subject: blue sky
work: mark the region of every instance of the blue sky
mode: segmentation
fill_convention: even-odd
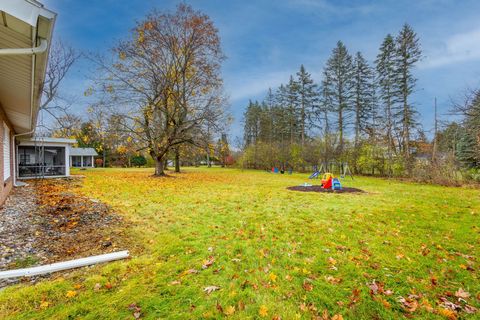
[[[459,99],[466,88],[480,86],[480,0],[396,0],[372,1],[320,0],[230,0],[192,0],[187,3],[209,15],[219,30],[224,51],[227,57],[223,69],[226,91],[230,98],[230,111],[235,119],[230,134],[232,138],[242,135],[242,114],[249,99],[262,99],[267,89],[287,82],[290,74],[294,74],[302,63],[318,82],[323,67],[337,41],[342,40],[352,54],[360,50],[370,62],[374,60],[381,42],[387,33],[396,34],[405,22],[409,23],[417,32],[421,40],[424,58],[415,72],[418,79],[418,89],[413,98],[419,110],[426,130],[430,130],[433,122],[433,100],[437,96],[440,113],[446,114],[451,106],[451,99]],[[134,24],[153,8],[164,10],[173,10],[179,1],[165,0],[41,0],[46,6],[58,13],[55,35],[80,50],[106,52],[118,40],[124,38]],[[80,61],[65,81],[62,91],[75,98],[74,111],[80,115],[88,104],[82,94],[88,85],[88,78],[93,70],[87,61]]]

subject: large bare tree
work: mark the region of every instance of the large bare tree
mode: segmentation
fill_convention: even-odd
[[[71,103],[68,98],[60,94],[60,85],[70,70],[73,65],[81,55],[74,48],[66,44],[61,40],[58,39],[52,43],[50,50],[46,75],[42,90],[42,99],[40,109],[42,111],[54,119],[56,123],[53,125],[56,127],[60,126],[68,116],[67,114]]]
[[[203,128],[209,128],[220,123],[224,116],[225,99],[223,95],[223,83],[220,70],[221,64],[224,59],[217,30],[209,17],[185,4],[180,4],[174,13],[164,13],[153,11],[135,25],[130,38],[119,43],[113,50],[113,56],[109,60],[99,56],[90,56],[99,66],[100,75],[96,79],[95,89],[101,98],[98,105],[108,109],[113,114],[121,116],[123,129],[133,135],[140,142],[139,149],[145,148],[156,162],[155,175],[164,175],[164,159],[171,149],[183,143],[195,143]]]

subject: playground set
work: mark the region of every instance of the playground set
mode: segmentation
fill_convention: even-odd
[[[342,185],[339,180],[332,172],[336,171],[340,173],[340,177],[344,178],[348,175],[353,179],[352,173],[347,163],[328,162],[330,163],[324,163],[320,165],[320,168],[317,166],[314,167],[314,171],[309,177],[309,179],[317,179],[321,176],[321,188],[326,189],[330,189],[335,191],[342,190]]]
[[[338,172],[341,179],[345,178],[348,174],[353,181],[353,175],[347,163],[345,162],[339,163],[335,161],[329,161],[331,162],[322,163],[319,168],[316,164],[313,168],[313,173],[309,177],[309,179],[317,179],[321,178],[321,185],[315,187],[319,187],[326,190],[338,191],[342,191],[342,185],[338,177],[334,176],[334,172]],[[278,174],[278,173],[283,174],[287,172],[292,175],[293,168],[287,165],[282,165],[280,168],[275,166],[271,168],[271,173]],[[304,183],[301,187],[307,188],[308,187],[314,187],[312,184]],[[284,168],[288,167],[288,171]]]

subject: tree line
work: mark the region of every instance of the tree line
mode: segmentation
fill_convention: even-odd
[[[289,79],[288,83],[280,85],[276,90],[269,89],[265,98],[262,102],[250,101],[244,114],[244,147],[245,155],[242,160],[246,166],[257,167],[266,167],[274,165],[288,165],[300,168],[334,160],[340,162],[350,162],[357,172],[368,172],[384,174],[392,174],[399,171],[411,171],[415,154],[419,153],[418,141],[425,138],[418,120],[418,112],[412,98],[416,88],[415,67],[422,57],[421,47],[417,33],[406,23],[395,37],[389,34],[384,38],[374,63],[370,64],[359,51],[352,55],[341,41],[337,43],[323,69],[321,82],[317,83],[302,65],[297,73]],[[259,156],[260,152],[270,155],[266,160]],[[260,149],[271,148],[267,153]]]

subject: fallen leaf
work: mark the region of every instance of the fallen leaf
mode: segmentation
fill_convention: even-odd
[[[276,282],[277,277],[273,272],[269,274],[269,278],[272,282]]]
[[[456,320],[457,318],[456,313],[453,311],[452,310],[443,308],[439,308],[438,310],[438,314],[443,316],[450,320]]]
[[[190,269],[186,270],[183,272],[182,273],[180,276],[182,277],[190,274],[197,274],[199,271],[195,269]]]
[[[402,304],[402,306],[407,312],[411,313],[415,312],[418,307],[418,301],[409,297],[407,298],[401,297],[400,296],[398,301]]]
[[[455,296],[459,298],[466,299],[470,297],[470,293],[461,288],[460,288],[455,292]]]
[[[181,283],[181,281],[177,280],[175,280],[171,282],[170,285],[180,285]]]
[[[342,281],[342,279],[340,278],[336,278],[332,276],[326,276],[325,278],[327,282],[331,283],[332,284],[336,284],[334,285],[341,283]]]
[[[209,286],[205,287],[203,291],[207,293],[207,294],[211,294],[211,293],[220,289],[220,287],[216,286],[212,285],[214,286]]]
[[[307,291],[312,291],[313,289],[313,284],[308,281],[304,281],[303,285],[303,289]]]
[[[351,307],[353,306],[360,301],[360,290],[358,288],[354,288],[350,297],[349,298],[349,305],[347,306]]]
[[[213,256],[210,256],[206,261],[205,259],[202,265],[202,269],[206,269],[212,265],[213,265],[213,264],[215,260]]]
[[[343,320],[343,316],[339,314],[335,314],[331,319],[332,320]]]
[[[234,314],[236,310],[234,306],[229,306],[225,308],[224,313],[225,315],[229,316]]]
[[[258,312],[261,317],[267,317],[268,315],[268,308],[264,305],[260,306],[260,307]]]
[[[108,281],[105,285],[105,288],[109,290],[112,289],[113,285],[109,282]]]
[[[65,296],[68,298],[72,298],[76,296],[77,294],[77,292],[72,290],[71,290],[67,291],[67,292]]]
[[[386,300],[380,297],[379,300],[385,308],[389,309],[391,306],[391,304]]]
[[[40,304],[40,308],[43,309],[45,309],[49,307],[50,305],[50,303],[46,301],[42,301]]]
[[[472,314],[477,312],[478,311],[477,308],[474,307],[469,305],[465,305],[464,307],[464,311],[469,314]]]

